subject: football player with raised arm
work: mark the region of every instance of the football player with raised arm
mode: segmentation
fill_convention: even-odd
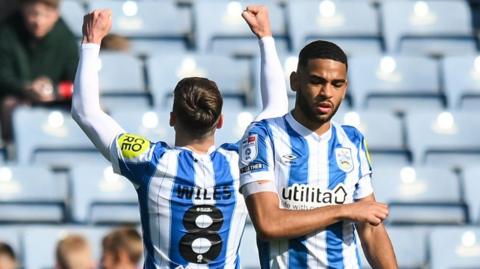
[[[163,142],[151,142],[147,138],[127,132],[113,119],[102,111],[99,104],[99,89],[98,64],[100,43],[108,33],[112,23],[111,10],[96,10],[84,17],[81,56],[76,75],[73,99],[72,116],[103,155],[111,162],[115,172],[127,177],[133,183],[138,195],[142,224],[145,262],[143,268],[238,268],[240,263],[238,249],[244,227],[247,212],[243,198],[239,192],[238,144],[225,144],[218,148],[214,147],[214,136],[216,129],[222,127],[222,97],[215,83],[205,78],[186,78],[181,80],[174,90],[174,102],[169,123],[175,130],[175,146],[170,146]],[[259,39],[262,62],[262,85],[269,88],[262,87],[263,110],[255,120],[283,115],[288,109],[286,89],[281,80],[283,76],[271,35],[261,35]],[[262,21],[256,21],[264,28],[269,28],[268,16]]]
[[[367,260],[375,268],[397,268],[395,255],[383,223],[388,214],[387,205],[375,201],[371,181],[371,166],[364,137],[355,127],[336,124],[331,120],[345,96],[347,87],[347,56],[337,45],[326,41],[315,41],[304,47],[300,52],[297,70],[290,75],[290,86],[296,93],[295,107],[291,112],[283,116],[252,123],[247,130],[240,144],[240,170],[241,191],[245,197],[250,216],[257,231],[261,268],[361,268],[355,233],[357,229]],[[247,11],[258,16],[257,7],[248,7]]]

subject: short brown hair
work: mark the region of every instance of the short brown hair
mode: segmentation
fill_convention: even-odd
[[[72,254],[78,253],[81,250],[89,248],[89,244],[87,240],[82,235],[76,234],[71,234],[60,240],[57,245],[56,252],[57,267],[64,269],[69,269],[74,267],[70,258]]]
[[[16,256],[14,251],[12,247],[8,244],[4,242],[0,242],[0,256],[4,255],[9,257],[11,260],[16,261]]]
[[[174,98],[173,111],[180,122],[181,125],[195,137],[202,137],[214,130],[222,111],[223,100],[219,90],[215,82],[205,78],[195,77],[189,77],[179,81],[174,90]]]
[[[126,251],[130,261],[136,264],[141,260],[143,248],[141,237],[137,230],[129,227],[115,229],[104,237],[102,243],[103,248],[103,252],[111,252],[113,255],[115,260],[118,261],[120,252],[122,250]]]
[[[25,4],[34,3],[40,2],[52,7],[57,8],[59,7],[60,3],[61,0],[20,0],[21,4]]]

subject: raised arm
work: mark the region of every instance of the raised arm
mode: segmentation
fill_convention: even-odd
[[[252,31],[256,35],[259,40],[260,53],[261,59],[261,83],[262,111],[255,117],[255,122],[266,118],[272,118],[282,116],[288,112],[288,99],[283,70],[277,54],[269,20],[268,10],[265,6],[257,5],[251,5],[246,8],[242,15]]]
[[[111,11],[107,10],[96,10],[84,17],[83,30],[83,39],[79,62],[75,79],[72,101],[72,116],[100,152],[110,161],[109,148],[117,135],[124,132],[123,128],[114,120],[101,109],[99,99],[99,82],[98,74],[100,45],[102,40],[108,33],[111,27]]]

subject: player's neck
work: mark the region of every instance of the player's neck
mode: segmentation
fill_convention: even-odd
[[[314,132],[319,136],[320,136],[327,132],[330,128],[330,121],[326,121],[322,123],[308,119],[303,112],[299,109],[295,108],[292,112],[293,118],[302,125],[308,129]]]
[[[201,138],[194,138],[188,137],[177,132],[176,135],[175,142],[175,146],[180,147],[186,147],[197,153],[199,153],[203,154],[208,153],[210,148],[214,145],[214,137],[215,136],[211,135]]]

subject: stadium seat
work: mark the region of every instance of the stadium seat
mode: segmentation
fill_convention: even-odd
[[[480,109],[480,58],[477,57],[473,56],[453,56],[444,58],[442,64],[442,68],[445,88],[445,92],[448,98],[448,103],[451,110],[459,109],[472,111]]]
[[[389,165],[391,166],[377,166],[374,171],[373,184],[377,200],[388,203],[390,207],[390,213],[387,222],[393,224],[459,224],[467,222],[467,216],[466,207],[462,200],[461,191],[459,181],[455,174],[447,168],[434,166],[428,167],[402,167]]]
[[[148,107],[150,103],[149,99],[150,95],[145,89],[143,70],[143,66],[142,62],[131,54],[116,52],[105,52],[100,54],[101,64],[100,63],[99,81],[99,85],[102,98],[101,100],[102,104],[109,108],[121,106],[123,103],[127,103],[132,106]]]
[[[342,124],[354,126],[364,135],[366,140],[368,143],[368,150],[373,156],[372,161],[374,166],[379,165],[392,163],[399,164],[406,164],[409,162],[405,146],[403,134],[404,134],[401,120],[392,113],[384,113],[377,111],[363,111],[359,112],[353,111],[338,111],[334,117],[334,121]],[[378,128],[378,126],[382,126],[382,128]]]
[[[136,193],[132,184],[125,178],[119,175],[113,173],[113,170],[110,165],[76,165],[71,171],[73,188],[73,217],[75,221],[82,223],[95,223],[99,224],[110,223],[138,223],[140,219]]]
[[[436,61],[428,58],[403,56],[394,57],[388,56],[360,56],[351,58],[349,64],[349,87],[356,109],[384,109],[392,111],[412,111],[425,110],[429,111],[442,108],[438,69]]]
[[[383,18],[383,28],[388,51],[395,53],[401,52],[406,54],[425,55],[451,55],[472,54],[476,52],[476,46],[471,25],[471,14],[466,1],[446,0],[448,1],[384,1],[381,6],[381,11]],[[455,17],[450,15],[455,13]]]
[[[21,268],[23,264],[22,259],[23,261],[23,254],[21,240],[21,229],[20,227],[11,225],[13,226],[0,226],[0,242],[2,242],[7,244],[12,248],[15,253],[16,257],[19,262],[19,264]]]
[[[101,8],[111,8],[113,15],[112,33],[118,34],[127,37],[133,41],[140,41],[163,48],[175,48],[184,49],[192,30],[190,13],[188,9],[178,7],[174,0],[169,0],[155,1],[151,0],[135,1],[109,1],[104,0],[100,1],[91,1],[90,6],[90,10]],[[144,49],[149,47],[143,46]]]
[[[294,51],[298,51],[307,43],[316,39],[322,39],[332,41],[341,47],[347,54],[352,55],[379,54],[382,50],[378,18],[374,6],[365,1],[349,0],[342,1],[318,0],[296,0],[287,2],[287,19],[290,33],[292,40]]]
[[[193,8],[196,31],[196,43],[197,49],[201,52],[213,52],[228,55],[250,56],[258,54],[258,41],[249,28],[241,16],[242,12],[248,4],[265,4],[269,9],[269,15],[271,23],[272,31],[276,39],[277,48],[281,51],[287,51],[285,22],[282,9],[273,1],[231,1],[203,0],[193,2]],[[215,16],[210,16],[207,14],[215,14]]]
[[[78,125],[74,122],[69,113],[61,111],[38,108],[21,107],[15,110],[13,119],[17,158],[18,162],[22,164],[30,164],[31,162],[48,164],[54,166],[69,167],[83,161],[94,161],[102,158],[85,135]]]
[[[35,166],[31,165],[5,166],[0,167],[0,213],[0,222],[19,223],[45,222],[56,223],[61,222],[65,220],[65,205],[67,197],[67,183],[56,176],[45,167],[41,166]]]
[[[456,168],[471,164],[476,166],[480,161],[480,143],[478,139],[480,135],[480,122],[475,114],[464,112],[458,112],[454,113],[446,112],[437,113],[433,112],[416,112],[407,114],[406,120],[407,134],[407,140],[414,157],[414,161],[419,164],[424,163],[439,166]]]
[[[428,260],[427,261],[428,245],[427,241],[428,239],[428,228],[421,226],[387,226],[386,229],[393,245],[399,268],[418,268],[416,269],[427,268]],[[360,255],[362,259],[362,269],[371,269],[368,263],[361,247],[359,249],[362,254]]]
[[[246,224],[241,241],[239,253],[240,257],[240,263],[242,268],[249,269],[254,269],[259,268],[259,256],[258,252],[257,243],[256,232],[252,224]]]
[[[259,112],[255,109],[244,108],[240,110],[228,109],[223,112],[224,116],[224,123],[221,129],[218,129],[215,134],[216,144],[218,147],[224,143],[235,143],[239,141],[242,137],[248,125],[252,122]]]
[[[480,224],[480,197],[478,194],[478,190],[480,190],[480,168],[475,166],[471,166],[463,169],[463,183],[465,199],[466,203],[468,204],[470,220],[472,224]]]
[[[69,28],[74,34],[77,37],[82,37],[82,32],[83,18],[86,13],[86,11],[84,7],[80,1],[72,0],[66,0],[61,2],[60,10],[60,14],[62,18],[65,22]]]
[[[468,226],[454,227],[442,227],[434,228],[431,233],[429,242],[430,248],[430,260],[431,258],[430,268],[440,269],[461,268],[478,268],[480,261],[480,245],[479,241],[480,237],[480,230],[478,227]]]
[[[55,268],[55,250],[58,241],[70,234],[78,234],[86,237],[91,247],[95,261],[99,261],[101,257],[101,243],[102,239],[109,231],[109,229],[104,227],[98,228],[75,226],[33,226],[29,227],[25,227],[24,232],[23,240],[25,251],[25,260],[24,269]]]
[[[152,92],[154,96],[156,107],[164,107],[166,104],[166,98],[172,95],[175,87],[179,80],[185,77],[199,76],[200,77],[206,77],[216,82],[219,89],[224,97],[236,97],[245,98],[251,88],[250,81],[250,72],[248,62],[235,60],[227,56],[223,56],[216,54],[209,55],[203,54],[173,54],[169,55],[165,54],[158,54],[149,59],[148,64],[148,71]]]
[[[173,128],[169,124],[170,114],[171,108],[167,110],[167,109],[146,110],[132,107],[116,111],[112,111],[111,116],[128,132],[144,136],[153,142],[160,141],[164,141],[170,145],[174,145],[175,133]]]

